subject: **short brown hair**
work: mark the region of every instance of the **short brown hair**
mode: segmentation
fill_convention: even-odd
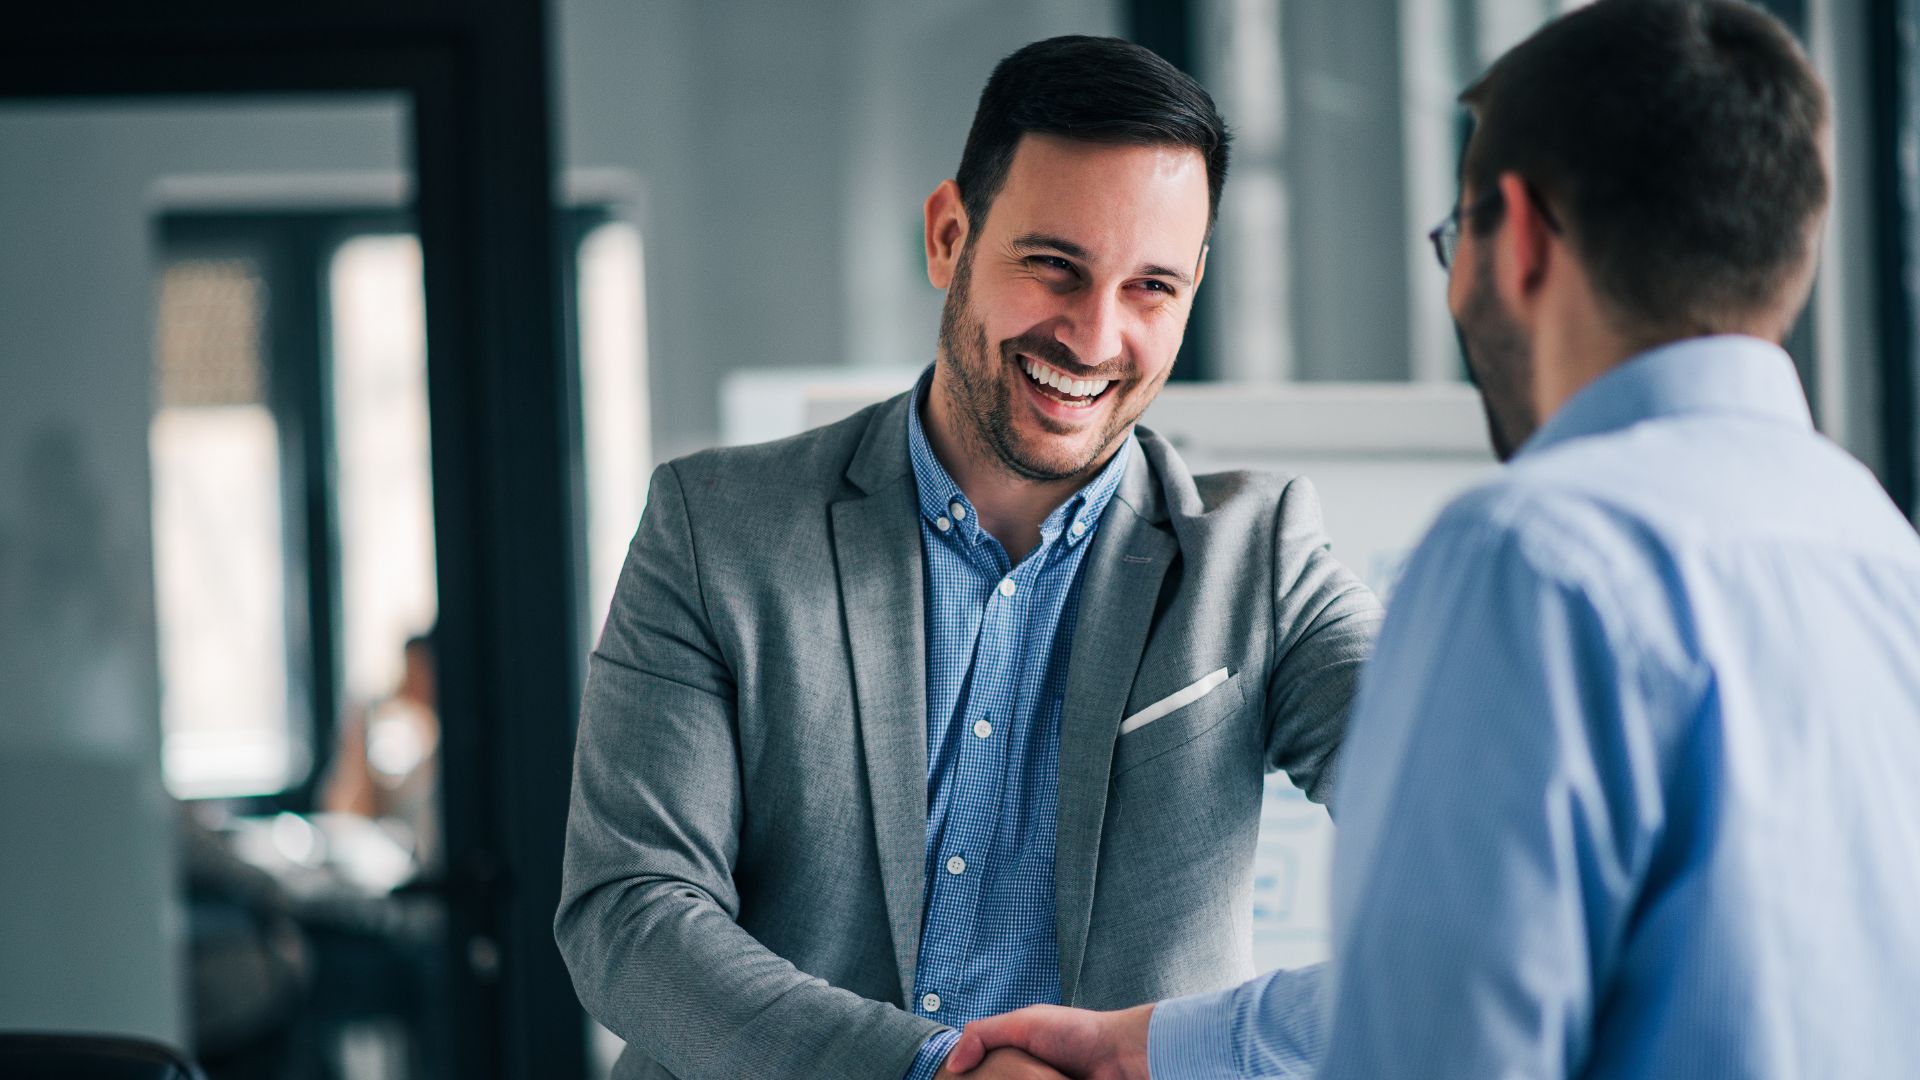
[[[1829,199],[1823,140],[1827,119],[1826,91],[1791,33],[1773,16],[1742,0],[1600,0],[1552,22],[1502,57],[1460,97],[1475,113],[1476,127],[1462,167],[1462,182],[1477,196],[1490,190],[1506,171],[1522,175],[1554,207],[1598,289],[1626,318],[1680,334],[1716,332],[1768,313],[1797,316],[1812,255],[1812,232]],[[1499,218],[1491,212],[1472,224],[1487,231]]]
[[[1205,161],[1209,198],[1209,228],[1216,214],[1228,167],[1231,136],[1210,95],[1197,81],[1145,47],[1118,39],[1068,35],[1032,43],[1005,57],[993,70],[980,96],[955,179],[973,231],[982,229],[992,202],[1004,184],[1020,138],[1029,133],[1056,135],[1095,143],[1180,146],[1198,151]]]

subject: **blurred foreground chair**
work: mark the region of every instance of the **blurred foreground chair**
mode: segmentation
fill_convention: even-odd
[[[205,1075],[194,1063],[162,1044],[134,1038],[69,1034],[0,1033],[0,1076],[10,1080],[205,1080]]]

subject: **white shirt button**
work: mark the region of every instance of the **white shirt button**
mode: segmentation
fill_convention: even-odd
[[[955,502],[949,506],[951,515],[955,520],[964,521],[967,516],[967,510],[962,504]]]
[[[966,861],[961,857],[956,855],[949,858],[946,862],[946,869],[952,875],[958,876],[964,874],[967,866]]]
[[[947,517],[940,517],[935,520],[934,524],[939,531],[943,533],[947,532],[952,528],[952,523]]]
[[[993,728],[990,722],[984,719],[981,719],[976,721],[972,728],[973,732],[978,738],[985,739],[991,736]]]
[[[938,994],[932,993],[927,993],[920,1001],[923,1011],[930,1013],[937,1012],[941,1006],[942,1002]]]
[[[1071,527],[1071,531],[1076,537],[1084,535],[1087,529],[1085,522],[1076,520]]]
[[[1010,597],[1014,595],[1016,591],[1016,583],[1010,578],[1003,578],[999,584],[998,591],[1004,596]]]

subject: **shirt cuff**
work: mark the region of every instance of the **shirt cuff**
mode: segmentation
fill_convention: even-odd
[[[942,1066],[960,1036],[960,1032],[952,1029],[944,1029],[930,1036],[921,1046],[903,1080],[931,1080]]]
[[[1154,1080],[1204,1080],[1239,1077],[1234,1034],[1235,990],[1171,999],[1155,1005],[1150,1018],[1148,1037],[1149,1076]]]

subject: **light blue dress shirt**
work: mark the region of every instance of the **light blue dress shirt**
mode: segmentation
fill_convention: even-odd
[[[1092,481],[1044,519],[1039,546],[1014,566],[1000,542],[979,526],[973,506],[934,455],[918,415],[927,383],[924,375],[910,411],[909,449],[918,493],[926,578],[929,812],[926,828],[926,905],[910,1010],[953,1027],[1017,1008],[1061,1001],[1054,876],[1061,710],[1078,604],[1080,566],[1131,456],[1127,444]],[[944,1030],[924,1043],[907,1075],[913,1080],[932,1077],[959,1036]]]
[[[1334,873],[1334,958],[1325,973],[1282,973],[1225,993],[1166,1002],[1155,1011],[1148,1044],[1155,1078],[1313,1075],[1341,1080],[1552,1078],[1901,1078],[1920,1077],[1920,541],[1865,469],[1814,432],[1789,357],[1771,344],[1741,336],[1679,342],[1639,356],[1591,383],[1545,424],[1498,479],[1452,504],[1417,550],[1397,591],[1344,746]]]

